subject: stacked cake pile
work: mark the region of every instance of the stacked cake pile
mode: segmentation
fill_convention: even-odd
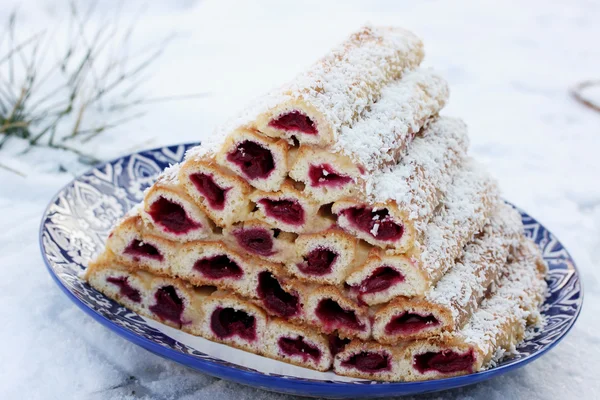
[[[400,29],[365,27],[287,85],[262,98],[229,126],[218,131],[214,141],[190,150],[181,164],[167,168],[145,195],[145,200],[118,222],[107,240],[106,249],[89,267],[86,275],[91,285],[132,310],[195,335],[269,357],[313,369],[369,379],[397,381],[421,380],[465,374],[486,368],[521,341],[528,326],[540,322],[538,308],[545,296],[545,268],[537,247],[525,238],[519,214],[500,200],[495,181],[467,153],[467,127],[458,119],[438,116],[449,96],[446,81],[420,65],[424,46],[415,35]]]

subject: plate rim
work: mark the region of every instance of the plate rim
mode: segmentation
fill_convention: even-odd
[[[78,298],[62,281],[55,272],[46,254],[43,235],[47,217],[51,208],[62,193],[82,177],[104,166],[136,154],[151,152],[172,147],[198,145],[197,141],[144,149],[125,154],[107,161],[98,163],[83,173],[78,175],[60,188],[52,197],[43,212],[38,232],[38,240],[42,258],[47,269],[53,280],[67,297],[88,315],[105,327],[131,342],[154,354],[200,372],[222,379],[274,392],[308,396],[326,396],[330,398],[340,398],[351,395],[355,398],[376,397],[394,395],[403,395],[432,392],[451,389],[474,384],[522,367],[534,361],[552,349],[566,337],[580,316],[584,301],[584,286],[578,269],[570,253],[558,238],[536,218],[512,203],[507,202],[519,211],[527,215],[551,234],[562,247],[568,258],[564,260],[573,270],[579,284],[579,305],[569,325],[547,346],[513,363],[466,375],[433,380],[412,382],[383,382],[375,381],[371,384],[357,384],[353,382],[325,381],[303,378],[265,374],[259,371],[242,369],[232,365],[226,365],[175,350],[150,340],[114,323]],[[129,312],[140,315],[126,308]]]

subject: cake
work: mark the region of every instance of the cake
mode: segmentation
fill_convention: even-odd
[[[189,150],[182,162],[166,169],[145,193],[143,201],[117,221],[106,241],[106,248],[89,264],[85,276],[90,285],[136,313],[197,336],[302,367],[359,378],[383,381],[412,381],[444,378],[480,371],[491,366],[521,342],[528,328],[542,323],[539,309],[546,293],[545,268],[539,249],[524,234],[519,213],[501,200],[498,185],[482,165],[469,156],[467,126],[461,119],[439,115],[449,98],[448,84],[436,72],[420,67],[424,44],[413,34],[400,28],[365,26],[287,84],[259,98],[232,121],[218,128],[212,140]]]

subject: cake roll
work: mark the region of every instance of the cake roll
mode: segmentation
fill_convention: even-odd
[[[357,338],[365,340],[371,337],[371,322],[368,308],[360,305],[356,302],[346,296],[344,292],[339,288],[332,286],[320,286],[312,289],[307,296],[307,300],[304,306],[305,318],[305,322],[319,329],[323,333],[328,334],[335,333],[344,338]]]
[[[166,169],[144,195],[143,208],[140,214],[147,226],[157,234],[171,240],[184,242],[194,240],[205,239],[213,235],[214,224],[187,194],[178,181],[179,163]]]
[[[134,268],[140,268],[158,274],[169,275],[172,262],[176,257],[180,243],[163,238],[147,231],[140,215],[141,207],[136,207],[117,223],[109,235],[106,244],[106,251],[112,253],[117,260]]]
[[[230,170],[245,180],[255,188],[265,191],[278,191],[288,174],[288,156],[289,146],[287,142],[263,136],[251,128],[241,127],[231,133],[224,141],[221,148],[216,157],[218,164]]]
[[[265,356],[299,366],[312,369],[323,372],[328,370],[332,367],[333,358],[330,350],[328,337],[315,331],[312,328],[293,324],[280,319],[275,318],[269,320],[268,328],[265,334],[265,341],[262,349]]]
[[[184,244],[180,247],[176,259],[172,260],[171,269],[172,274],[197,286],[210,285],[223,289],[233,290],[245,297],[253,297],[256,289],[256,269],[258,265],[266,263],[246,254],[240,253],[228,247],[221,241],[197,241]],[[275,263],[271,268],[278,268]]]
[[[287,271],[301,280],[323,284],[342,285],[349,272],[361,265],[366,260],[370,247],[353,236],[339,229],[331,229],[320,233],[306,234],[299,235],[295,242],[295,256],[288,260],[286,267]]]
[[[207,339],[236,347],[257,354],[261,354],[265,343],[265,337],[268,330],[268,318],[265,312],[252,303],[225,291],[218,291],[203,300],[202,309],[205,316],[204,320],[199,324],[198,334]]]
[[[179,181],[181,185],[198,206],[221,228],[246,219],[254,206],[250,203],[249,196],[254,189],[243,179],[217,164],[215,160],[215,153],[202,145],[189,150],[179,172]]]
[[[149,295],[153,275],[144,271],[132,271],[131,268],[114,260],[110,255],[105,252],[98,258],[90,263],[85,272],[85,279],[95,288],[107,296],[113,299],[122,305],[139,314],[145,315],[149,315],[148,306],[150,300]]]
[[[279,318],[296,323],[302,323],[306,318],[305,304],[307,304],[308,298],[311,288],[298,281],[289,278],[282,274],[280,270],[268,270],[262,266],[257,270],[256,279],[256,289],[253,302],[258,305],[270,315]]]
[[[438,336],[443,332],[459,330],[467,321],[476,309],[488,290],[499,278],[505,265],[510,251],[516,246],[523,231],[521,219],[517,211],[504,202],[497,206],[483,230],[466,246],[460,259],[424,297],[411,298],[403,297],[396,298],[376,312],[373,325],[373,338],[383,344],[394,344],[406,340]]]
[[[280,263],[286,262],[295,255],[295,250],[294,243],[298,235],[293,233],[282,231],[263,221],[255,219],[251,219],[227,227],[223,229],[223,239],[226,240],[230,247],[236,247],[243,251],[271,262]]]
[[[382,345],[381,343],[356,340],[353,340],[334,356],[333,369],[336,374],[358,378],[381,381],[398,381],[404,372],[404,364],[400,361],[403,357],[403,346],[401,345],[395,347]]]
[[[407,369],[404,379],[408,381],[438,379],[480,371],[491,366],[505,354],[513,352],[516,346],[524,339],[528,325],[541,324],[541,317],[539,307],[543,302],[547,291],[547,285],[544,279],[546,268],[538,247],[528,239],[523,238],[518,250],[507,266],[498,288],[490,297],[485,299],[466,325],[461,330],[445,336],[438,340],[419,340],[413,342],[404,349],[408,358]]]
[[[292,178],[305,184],[307,193],[322,202],[330,202],[346,197],[364,195],[366,182],[374,173],[395,165],[417,133],[426,125],[427,121],[441,110],[448,98],[448,88],[446,82],[429,70],[417,70],[404,75],[400,81],[394,82],[383,88],[381,98],[353,125],[344,127],[332,148],[325,149],[307,145],[300,146],[296,160],[292,166],[289,173]]]
[[[347,277],[346,282],[358,295],[363,302],[371,305],[386,302],[397,296],[411,297],[424,295],[454,264],[468,242],[483,228],[492,212],[495,208],[499,198],[496,183],[475,160],[470,159],[462,164],[440,205],[426,227],[422,236],[406,254],[398,254],[393,250],[372,250],[365,264]]]
[[[193,334],[199,334],[198,326],[204,320],[205,316],[202,310],[202,304],[215,289],[208,287],[196,288],[181,280],[160,276],[139,270],[132,270],[110,258],[101,258],[91,264],[86,271],[85,278],[93,287],[114,300],[139,314],[159,321],[174,328],[181,329]]]
[[[335,219],[329,217],[326,213],[322,213],[320,204],[304,194],[301,188],[299,188],[291,180],[287,180],[281,186],[279,191],[275,192],[266,192],[257,190],[250,197],[251,201],[256,205],[256,210],[253,214],[254,218],[264,221],[284,231],[294,233],[301,233],[318,232],[327,229],[335,224]]]
[[[468,141],[466,126],[460,119],[442,117],[431,123],[421,137],[415,138],[408,150],[408,154],[392,169],[375,174],[367,182],[367,198],[352,198],[336,201],[332,207],[332,212],[338,216],[337,224],[350,233],[375,246],[387,249],[393,249],[397,252],[404,252],[411,248],[421,235],[439,203],[450,187],[454,176],[460,170],[466,156]]]
[[[291,140],[295,138],[299,143],[321,146],[329,146],[335,143],[343,127],[354,123],[365,110],[380,98],[382,89],[387,84],[401,77],[404,72],[419,65],[423,57],[423,44],[414,34],[402,29],[391,27],[375,27],[367,26],[352,35],[348,39],[287,85],[272,94],[264,101],[266,110],[258,115],[254,122],[258,130],[268,136]]]

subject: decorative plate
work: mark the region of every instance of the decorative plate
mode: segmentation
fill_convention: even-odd
[[[394,396],[435,391],[473,384],[525,365],[548,351],[566,335],[576,321],[582,306],[583,294],[578,272],[571,257],[555,236],[534,219],[521,211],[527,235],[533,238],[543,251],[544,258],[550,269],[548,279],[550,294],[542,308],[547,324],[518,347],[516,355],[503,360],[496,366],[486,371],[460,377],[413,383],[385,383],[342,377],[329,372],[323,373],[298,367],[252,354],[190,335],[137,315],[98,292],[80,278],[89,260],[100,251],[113,223],[143,198],[143,192],[164,168],[182,160],[186,150],[197,144],[185,144],[154,149],[133,154],[102,164],[76,179],[62,189],[50,203],[42,219],[40,230],[40,243],[42,255],[50,273],[60,288],[82,309],[102,324],[136,344],[156,354],[217,377],[272,391],[309,396],[320,396],[334,398],[350,397],[354,398]]]

